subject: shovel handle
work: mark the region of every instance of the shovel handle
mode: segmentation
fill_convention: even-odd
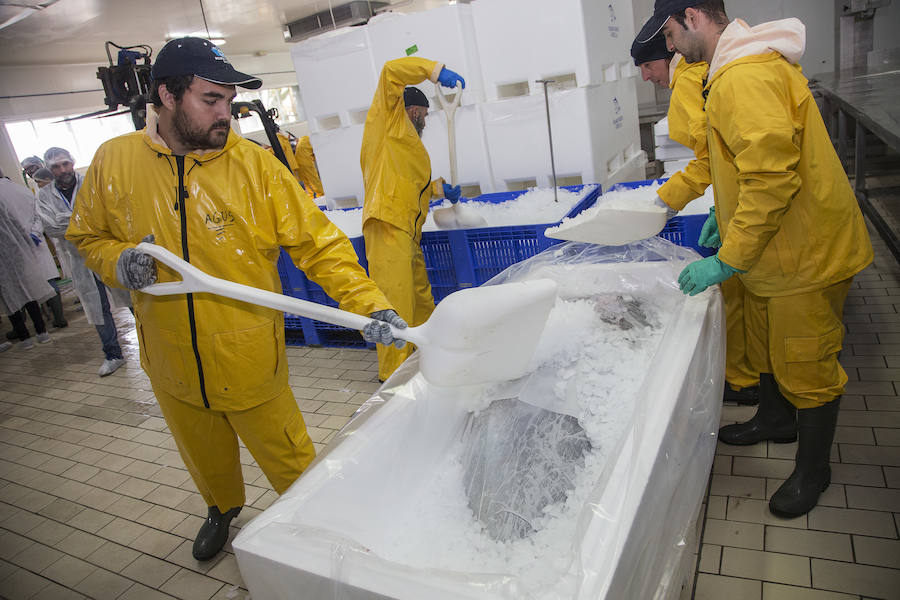
[[[137,249],[178,272],[182,277],[182,281],[151,284],[138,291],[157,296],[205,292],[321,321],[362,331],[373,319],[336,308],[268,291],[214,277],[202,271],[161,246],[154,244],[143,242],[137,245]],[[416,328],[398,329],[390,325],[394,337],[416,343]]]
[[[454,119],[456,109],[459,107],[462,96],[462,89],[457,81],[457,91],[451,100],[445,95],[440,84],[435,83],[436,93],[439,103],[446,115],[447,121],[449,149],[450,175],[450,185],[456,185],[458,181],[458,174],[456,154],[455,124]]]

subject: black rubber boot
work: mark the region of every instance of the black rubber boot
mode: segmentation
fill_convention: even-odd
[[[733,390],[730,385],[726,382],[723,396],[723,400],[735,402],[739,405],[757,405],[759,401],[759,386],[745,387],[738,391]]]
[[[242,507],[233,508],[222,514],[217,506],[211,506],[208,510],[208,517],[201,527],[194,541],[192,552],[194,558],[199,561],[210,560],[224,547],[228,537],[230,523],[239,513]]]
[[[795,469],[791,475],[773,495],[769,502],[770,511],[777,516],[792,517],[804,515],[815,507],[821,494],[829,486],[831,471],[829,461],[831,447],[835,431],[840,402],[840,396],[833,401],[820,407],[798,410],[798,426],[799,442],[795,462]]]
[[[68,326],[68,323],[64,316],[61,296],[58,291],[57,294],[45,302],[51,311],[53,319],[53,326],[56,328],[63,328]]]
[[[15,330],[13,330],[6,333],[6,339],[11,341],[16,340],[18,339],[18,335]]]
[[[777,443],[787,443],[794,442],[797,438],[796,411],[794,407],[780,392],[772,374],[764,373],[760,375],[760,389],[758,409],[756,415],[745,423],[728,425],[721,428],[719,432],[719,440],[729,445],[751,445],[763,441],[771,440]]]

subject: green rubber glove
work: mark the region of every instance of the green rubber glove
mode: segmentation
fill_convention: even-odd
[[[739,271],[722,262],[714,255],[691,263],[683,269],[678,279],[679,287],[682,292],[691,296],[697,295],[711,286],[726,280]]]
[[[702,227],[697,245],[704,247],[715,248],[721,247],[721,240],[715,215],[715,208],[713,205],[710,209],[709,216]]]

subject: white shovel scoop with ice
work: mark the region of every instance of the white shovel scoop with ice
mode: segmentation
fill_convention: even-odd
[[[449,295],[438,305],[428,321],[420,326],[397,329],[391,326],[394,337],[417,344],[420,354],[420,368],[425,379],[435,385],[447,387],[509,380],[521,377],[525,374],[556,298],[556,283],[548,278],[529,281],[465,289]],[[144,242],[136,248],[181,274],[181,281],[152,284],[139,291],[154,295],[167,295],[205,292],[358,330],[362,330],[372,319],[361,315],[217,278],[207,274],[160,246]]]
[[[479,228],[487,225],[486,220],[473,209],[466,206],[460,201],[447,208],[438,208],[433,210],[432,214],[435,224],[441,229]],[[450,178],[450,185],[458,185],[458,173],[456,151],[455,128],[454,116],[462,97],[462,88],[458,89],[452,101],[448,100],[441,88],[440,84],[435,83],[435,87],[438,100],[446,115],[447,123],[449,146]]]
[[[641,205],[630,209],[612,205],[608,206],[597,205],[570,219],[565,219],[559,226],[546,229],[544,235],[551,238],[613,246],[619,246],[655,236],[663,229],[667,220],[667,209],[653,205]]]

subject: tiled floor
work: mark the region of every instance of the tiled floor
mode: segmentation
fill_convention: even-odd
[[[101,359],[98,337],[69,298],[65,306],[71,326],[51,333],[54,342],[25,351],[16,347],[0,356],[0,596],[7,598],[118,598],[124,600],[178,597],[187,600],[246,598],[233,553],[225,552],[209,563],[197,563],[190,555],[191,542],[207,510],[184,469],[139,366],[132,318],[126,309],[116,314],[129,365],[108,378],[95,375]],[[842,361],[851,379],[842,406],[833,454],[833,483],[816,509],[800,519],[780,520],[767,513],[766,500],[790,471],[796,444],[743,447],[719,446],[698,531],[701,542],[693,588],[686,588],[682,597],[709,600],[835,600],[900,598],[900,267],[876,238],[876,263],[857,278],[844,315],[848,330]],[[374,351],[289,348],[291,383],[317,447],[327,443],[376,387]],[[248,503],[231,532],[268,506],[276,496],[249,455],[242,452]],[[751,417],[754,408],[725,406],[723,423]]]

